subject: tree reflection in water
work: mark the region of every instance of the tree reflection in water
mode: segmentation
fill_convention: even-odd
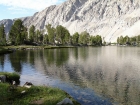
[[[117,102],[124,105],[139,105],[140,103],[140,78],[139,74],[140,66],[138,62],[140,58],[140,48],[136,48],[108,47],[84,47],[82,48],[72,48],[56,49],[38,50],[16,51],[16,52],[9,55],[8,58],[14,70],[21,73],[23,69],[23,67],[28,65],[32,66],[35,71],[37,71],[42,74],[47,76],[51,76],[54,78],[58,78],[65,82],[75,84],[73,85],[78,86],[82,88],[88,88],[93,90],[97,93],[103,96],[108,97]],[[6,56],[0,56],[0,68],[2,71],[4,67],[5,57]],[[131,51],[133,50],[133,57],[131,52]],[[25,70],[28,71],[29,67]]]

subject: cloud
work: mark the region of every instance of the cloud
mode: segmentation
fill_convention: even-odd
[[[42,10],[47,7],[51,5],[59,4],[67,0],[0,0],[0,4],[3,5],[8,6],[10,10],[11,9],[23,9],[21,10],[26,9],[30,9],[38,11]]]
[[[18,15],[23,14],[28,14],[32,11],[31,10],[22,8],[14,7],[10,7],[7,9],[11,12],[9,13],[13,15],[16,14],[20,14]],[[35,12],[34,10],[33,12]]]

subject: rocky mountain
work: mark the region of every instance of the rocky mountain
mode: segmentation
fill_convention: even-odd
[[[140,22],[140,0],[69,0],[59,5],[55,5],[48,7],[40,12],[35,13],[33,16],[29,17],[21,18],[23,21],[24,25],[28,27],[28,29],[31,25],[35,25],[36,29],[45,29],[45,25],[49,23],[53,25],[55,27],[58,25],[62,25],[66,27],[70,32],[72,34],[76,32],[80,32],[85,31],[89,32],[92,35],[101,35],[105,41],[110,42],[116,42],[118,36],[127,36],[125,35],[132,36],[139,35],[140,33],[140,28],[139,30]],[[6,32],[8,32],[14,20],[11,20],[7,19],[9,20],[4,20],[0,21],[0,24],[4,23],[5,24]]]

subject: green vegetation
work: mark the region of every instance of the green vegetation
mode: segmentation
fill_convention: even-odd
[[[0,105],[10,105],[8,104],[13,105],[36,105],[40,104],[45,105],[55,105],[59,102],[63,100],[64,98],[68,98],[72,100],[74,104],[75,105],[81,105],[73,99],[70,95],[63,91],[57,88],[54,88],[46,86],[33,86],[30,88],[29,88],[18,86],[11,85],[7,83],[0,83]],[[18,74],[14,73],[6,73],[0,72],[0,75],[7,75],[13,80],[19,80],[19,78],[20,78]]]
[[[41,30],[35,29],[35,26],[33,25],[28,29],[24,26],[22,21],[19,19],[17,19],[12,26],[7,39],[6,38],[4,27],[4,25],[1,25],[0,28],[0,46],[13,45],[36,45],[34,46],[43,45],[56,45],[63,46],[67,45],[68,46],[70,45],[75,46],[80,45],[80,46],[84,45],[88,45],[101,46],[102,44],[102,40],[101,36],[98,35],[93,37],[94,36],[89,35],[89,33],[85,31],[80,33],[77,32],[72,36],[66,28],[60,25],[59,25],[55,28],[50,24],[46,25],[46,30]],[[45,31],[47,31],[47,35],[46,33]],[[28,31],[29,29],[29,33]]]
[[[15,83],[19,83],[20,76],[18,76],[20,75],[14,72],[14,73],[1,72],[0,71],[0,75],[7,75],[10,80],[13,80],[17,82]]]
[[[2,47],[0,47],[0,56],[1,54],[12,53],[14,51],[7,49],[6,49]]]
[[[49,44],[54,44],[55,32],[54,34],[55,29],[50,25],[52,24],[48,24],[47,26],[46,24],[47,33],[48,31],[48,36]]]
[[[57,43],[65,45],[65,44],[69,44],[70,42],[70,34],[68,30],[64,27],[60,25],[56,27],[56,36],[55,41],[56,39]]]
[[[6,45],[6,36],[4,28],[4,27],[3,23],[0,27],[0,45]]]
[[[89,34],[89,33],[85,31],[80,33],[77,32],[72,35],[70,35],[69,31],[64,27],[62,25],[58,25],[55,29],[51,24],[46,25],[46,30],[41,30],[35,29],[35,26],[33,25],[29,28],[29,32],[28,34],[28,29],[24,26],[22,21],[19,19],[17,19],[12,26],[8,36],[9,36],[7,40],[6,41],[6,36],[4,27],[3,23],[1,26],[0,24],[0,46],[13,45],[36,45],[34,46],[43,45],[53,45],[66,46],[64,45],[71,46],[81,46],[86,45],[99,46],[106,45],[106,42],[102,42],[102,38],[103,39],[100,35],[93,36]],[[122,45],[138,45],[140,42],[140,35],[133,37],[124,36],[126,37],[121,36],[117,38],[117,44]],[[44,32],[47,31],[47,34]]]
[[[117,44],[124,45],[139,45],[140,41],[140,35],[132,37],[124,36],[126,37],[121,36],[117,38]]]
[[[72,37],[72,41],[73,45],[77,45],[79,40],[79,33],[77,32],[75,33],[74,33]]]
[[[10,31],[9,34],[9,44],[14,45],[19,45],[24,44],[24,42],[27,38],[27,34],[28,36],[27,32],[27,28],[25,27],[24,26],[21,20],[19,19],[17,20],[16,20],[12,26]]]
[[[40,104],[45,105],[55,105],[62,100],[67,97],[71,99],[73,101],[74,105],[81,105],[78,103],[71,97],[65,92],[59,89],[55,88],[48,87],[44,86],[32,86],[32,87],[28,89],[28,88],[17,86],[19,87],[14,87],[12,90],[11,87],[9,84],[4,83],[0,83],[0,104],[3,105],[22,105],[20,104],[25,105],[36,105]],[[26,93],[20,93],[24,91]]]
[[[4,46],[0,48],[0,53],[2,49],[3,50],[8,51],[13,51],[11,50],[7,50],[10,49],[14,49],[17,50],[15,49],[19,50],[17,49],[21,50],[32,49],[49,49],[62,48],[73,48],[76,46],[60,46],[46,45],[39,46],[25,45],[20,45],[16,46]]]
[[[36,26],[32,25],[29,30],[29,39],[32,43],[33,42],[36,40],[36,36],[37,34],[38,36],[38,30],[37,33],[35,36],[35,27]]]

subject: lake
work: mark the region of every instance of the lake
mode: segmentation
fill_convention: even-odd
[[[86,47],[72,48],[50,49],[32,50],[20,51],[20,50],[13,53],[4,55],[5,56],[0,56],[0,71],[13,72],[13,71],[17,72],[21,75],[20,82],[21,87],[26,81],[31,82],[35,85],[44,85],[48,86],[57,87],[65,91],[71,95],[75,99],[83,105],[113,105],[111,104],[120,105],[140,105],[140,47],[126,47],[108,46],[102,47]]]

